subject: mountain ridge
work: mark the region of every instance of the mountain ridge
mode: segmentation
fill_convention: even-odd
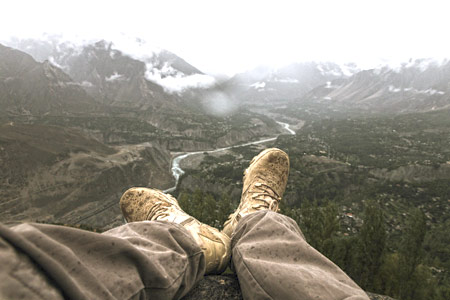
[[[9,112],[15,114],[27,114],[66,113],[70,111],[77,112],[85,112],[95,110],[97,105],[93,99],[80,87],[74,83],[68,75],[52,65],[48,61],[41,63],[37,62],[29,55],[17,50],[0,45],[0,104],[3,113]]]

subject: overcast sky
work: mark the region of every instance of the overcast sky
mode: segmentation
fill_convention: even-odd
[[[343,62],[354,61],[364,66],[371,66],[383,60],[396,62],[421,57],[435,57],[439,59],[450,56],[450,1],[380,0],[375,1],[355,0],[266,1],[234,0],[210,0],[150,1],[78,0],[74,1],[52,0],[25,1],[17,0],[6,0],[1,3],[0,24],[0,39],[4,40],[10,36],[25,37],[39,37],[45,34],[62,34],[67,38],[80,40],[85,39],[132,40],[137,36],[152,45],[170,50],[205,72],[234,74],[262,63],[276,65],[297,61],[315,60]]]

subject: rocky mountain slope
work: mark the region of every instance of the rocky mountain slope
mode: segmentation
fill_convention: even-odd
[[[184,91],[183,80],[190,76],[207,77],[199,70],[171,52],[161,49],[150,50],[138,56],[127,54],[115,47],[113,43],[103,40],[82,45],[77,45],[54,38],[46,41],[41,41],[32,39],[16,40],[9,41],[8,44],[31,55],[38,61],[49,61],[63,70],[82,86],[94,97],[108,104],[123,107],[131,107],[145,110],[149,108],[157,108],[168,105],[171,110],[182,104],[178,92]]]
[[[38,63],[29,55],[14,49],[0,45],[0,114],[23,115],[35,115],[76,113],[87,112],[98,110],[98,106],[93,99],[85,91],[82,87],[72,81],[70,77],[59,69],[48,62]]]
[[[171,185],[172,176],[169,171],[170,161],[170,153],[156,143],[148,143],[110,147],[90,138],[85,137],[77,130],[55,126],[15,124],[11,123],[0,125],[0,199],[0,218],[1,222],[36,221],[71,224],[88,224],[96,228],[121,224],[118,200],[126,189],[133,186],[151,186],[163,189]]]
[[[227,117],[233,113],[229,108],[229,99],[219,91],[202,89],[197,84],[181,94],[166,88],[164,81],[181,82],[191,76],[206,76],[180,58],[167,51],[161,51],[154,55],[144,57],[143,61],[135,59],[114,48],[112,44],[102,41],[79,48],[69,44],[50,44],[43,42],[38,43],[32,40],[20,45],[38,58],[49,58],[42,63],[38,63],[25,53],[5,47],[10,52],[3,51],[0,55],[0,61],[5,70],[1,75],[4,79],[0,91],[5,108],[2,113],[10,118],[19,115],[27,115],[50,124],[81,128],[91,130],[101,130],[90,125],[92,119],[102,116],[112,119],[119,118],[122,125],[130,127],[123,121],[128,118],[130,123],[141,122],[153,132],[159,128],[158,136],[183,140],[195,140],[199,150],[205,148],[205,143],[212,147],[216,144],[228,145],[261,135],[271,135],[277,132],[277,124],[263,121],[257,116],[245,117],[250,114],[240,111],[237,117]],[[14,53],[16,57],[26,58],[27,77],[12,67],[23,68],[17,59],[13,61],[9,52]],[[68,117],[63,120],[47,117],[49,111],[54,115],[63,115],[77,114],[77,118]],[[41,72],[31,72],[36,66],[40,66]],[[13,85],[12,77],[21,83]],[[12,99],[16,104],[10,108]],[[160,79],[152,81],[156,75]],[[9,72],[17,77],[9,76]],[[79,115],[84,110],[85,114]],[[194,148],[190,146],[185,149]]]
[[[112,44],[104,41],[100,41],[94,44],[85,46],[77,55],[68,56],[64,56],[64,61],[55,60],[72,78],[86,89],[94,98],[99,99],[105,104],[122,107],[128,107],[145,110],[151,108],[156,109],[164,105],[171,105],[170,108],[176,107],[174,105],[175,97],[165,93],[162,87],[145,79],[146,67],[145,63],[124,55],[120,51],[112,49]]]

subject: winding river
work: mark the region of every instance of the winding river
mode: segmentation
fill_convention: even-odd
[[[175,180],[175,185],[168,189],[164,190],[165,193],[169,193],[175,191],[178,185],[180,177],[185,173],[184,170],[181,169],[180,164],[182,160],[190,156],[199,154],[204,153],[214,153],[223,151],[228,150],[234,148],[252,145],[261,144],[268,142],[273,141],[277,139],[278,135],[276,137],[268,138],[260,140],[241,144],[217,149],[213,150],[201,151],[191,152],[179,155],[174,158],[173,157],[171,170],[173,176]],[[289,124],[282,122],[277,121],[277,123],[281,125],[287,132],[287,133],[291,135],[295,135],[295,131],[291,129]]]

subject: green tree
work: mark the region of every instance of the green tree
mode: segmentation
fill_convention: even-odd
[[[338,209],[335,203],[327,201],[325,207],[320,207],[316,200],[312,203],[305,201],[300,208],[300,226],[309,244],[327,256],[332,253],[333,243],[333,238],[335,237],[340,226],[338,216]],[[298,218],[298,210],[291,210],[291,214]]]
[[[423,248],[423,244],[426,232],[426,226],[425,217],[422,211],[416,208],[411,214],[407,224],[399,250],[399,273],[398,271],[399,280],[398,293],[397,291],[398,298],[402,300],[407,299],[415,299],[417,292],[420,290],[424,283],[417,280],[422,276],[417,276],[418,268],[419,264],[422,262],[424,253]]]
[[[309,200],[302,203],[300,210],[301,214],[301,221],[300,226],[304,234],[306,239],[310,245],[320,251],[322,243],[322,233],[323,215],[318,205],[317,200],[310,204]]]
[[[383,213],[379,204],[373,200],[369,200],[366,204],[364,214],[364,222],[359,235],[360,239],[360,254],[359,258],[362,268],[359,281],[360,285],[365,289],[371,291],[376,291],[375,286],[375,280],[378,279],[379,274],[383,261],[386,244],[386,238],[387,238]]]
[[[358,244],[359,236],[344,236],[342,237],[338,237],[333,239],[333,246],[331,254],[328,257],[340,267],[351,277],[355,280],[359,279],[354,274],[360,275],[359,266],[360,266],[359,262],[356,262],[356,255],[355,255],[358,251]]]
[[[215,223],[215,227],[219,229],[222,229],[225,221],[227,220],[229,215],[233,212],[233,206],[230,197],[226,194],[222,194],[220,201],[217,202],[217,211]]]
[[[381,293],[386,295],[395,296],[398,288],[399,282],[398,283],[399,278],[397,277],[399,266],[399,257],[398,253],[392,253],[386,255],[382,265],[379,272],[379,279],[376,284],[377,284],[377,290]]]
[[[182,209],[188,214],[194,217],[200,221],[211,226],[221,229],[226,219],[233,209],[229,196],[224,194],[218,202],[213,196],[198,189],[193,192],[182,191],[178,197],[178,201]]]
[[[337,205],[333,202],[328,202],[326,206],[322,210],[322,226],[321,239],[322,237],[321,251],[325,256],[330,257],[332,254],[335,243],[336,243],[335,238],[340,228],[340,225],[338,215],[338,209]]]

